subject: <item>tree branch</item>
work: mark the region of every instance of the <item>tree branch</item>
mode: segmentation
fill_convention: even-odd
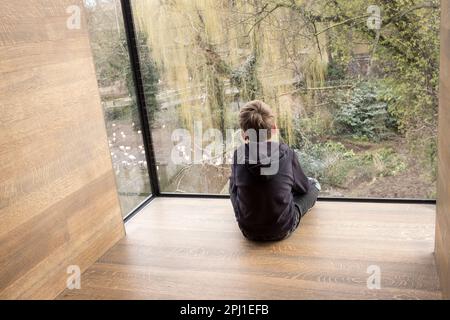
[[[425,2],[427,3],[418,4],[414,6],[403,11],[387,20],[383,23],[383,27],[399,20],[406,15],[411,12],[423,9],[439,9],[441,4],[437,3],[431,2]]]
[[[364,15],[346,19],[340,22],[333,25],[329,26],[322,30],[314,34],[314,36],[317,36],[329,30],[330,29],[343,25],[347,24],[354,21],[370,17],[370,14],[366,14]]]

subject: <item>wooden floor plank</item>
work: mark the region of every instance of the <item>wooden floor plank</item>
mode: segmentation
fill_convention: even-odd
[[[281,242],[258,244],[247,241],[242,237],[236,224],[229,200],[209,199],[176,199],[158,198],[127,224],[127,236],[82,275],[82,290],[67,290],[58,298],[63,299],[441,299],[433,254],[435,207],[431,205],[321,202],[302,220],[300,228],[288,239]],[[374,265],[381,269],[381,288],[373,290],[367,289],[367,268]]]

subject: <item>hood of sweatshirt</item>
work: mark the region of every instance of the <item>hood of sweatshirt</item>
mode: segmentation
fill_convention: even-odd
[[[262,142],[249,142],[238,148],[236,163],[244,165],[249,172],[259,180],[265,181],[273,179],[276,175],[280,166],[280,162],[287,157],[288,148],[283,148],[283,145],[276,142],[268,141]]]

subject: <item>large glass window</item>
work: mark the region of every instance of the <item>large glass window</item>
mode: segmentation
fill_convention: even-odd
[[[145,153],[138,112],[135,97],[134,85],[131,70],[120,4],[120,0],[87,0],[85,3],[92,49],[105,118],[111,157],[116,176],[116,180],[123,216],[127,215],[148,197],[151,193]]]
[[[274,108],[283,140],[297,150],[300,161],[308,175],[318,178],[323,186],[322,196],[393,198],[435,198],[436,126],[437,113],[439,1],[373,1],[373,6],[362,0],[277,1],[159,0],[133,0],[133,7],[160,183],[162,192],[204,193],[227,193],[227,184],[230,168],[228,161],[236,142],[237,117],[240,106],[251,99],[262,99]],[[177,129],[182,129],[191,134],[192,150],[179,145]],[[222,134],[222,139],[213,138],[211,128]],[[185,163],[174,162],[174,155],[187,159]],[[210,148],[215,142],[224,148]],[[194,155],[199,149],[201,157]]]

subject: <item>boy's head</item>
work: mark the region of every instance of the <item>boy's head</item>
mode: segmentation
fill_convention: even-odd
[[[256,136],[255,138],[258,139],[260,130],[265,130],[262,134],[266,134],[267,139],[271,139],[272,135],[272,130],[276,129],[275,117],[271,109],[268,105],[263,102],[258,100],[254,100],[249,102],[242,107],[240,111],[239,118],[239,123],[242,130],[244,139],[247,140],[247,139],[251,140],[252,135],[247,132],[251,129],[255,130]]]

